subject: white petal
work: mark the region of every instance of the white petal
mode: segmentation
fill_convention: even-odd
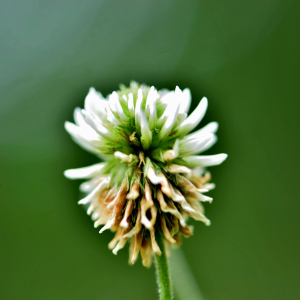
[[[203,188],[202,189],[198,189],[197,188],[198,192],[203,193],[205,193],[209,191],[209,189],[205,188],[207,189]]]
[[[160,205],[161,210],[164,212],[169,213],[173,215],[177,218],[178,218],[182,226],[186,226],[185,220],[172,201],[171,202],[167,204],[164,199],[164,197],[161,191],[161,190],[158,189],[157,192],[157,199]]]
[[[91,87],[88,94],[85,99],[85,104],[84,106],[86,111],[87,111],[91,114],[98,117],[103,121],[106,119],[106,109],[108,105],[107,99],[106,101],[103,97],[103,96],[92,87]]]
[[[67,121],[66,123],[65,121],[65,127],[66,131],[70,134],[73,141],[75,142],[84,149],[99,156],[100,154],[99,150],[95,148],[92,144],[92,143],[96,141],[100,142],[100,137],[87,123],[86,127],[81,126],[81,127]]]
[[[159,90],[159,94],[161,98],[162,97],[169,93],[170,91],[167,89],[163,89]]]
[[[163,160],[166,161],[170,161],[176,159],[179,155],[179,140],[176,140],[173,146],[173,149],[169,150],[166,150],[163,154]]]
[[[139,181],[135,181],[131,188],[129,193],[127,194],[126,198],[130,200],[136,200],[140,194],[139,183]]]
[[[165,94],[164,92],[163,95],[161,97],[160,102],[167,105],[171,102],[173,101],[175,94],[175,92],[174,91],[170,91],[166,90]],[[162,93],[162,91],[159,92]]]
[[[135,126],[139,127],[140,125],[141,112],[141,108],[143,97],[143,93],[142,89],[139,89],[138,92],[138,97],[136,102],[135,113]]]
[[[196,139],[202,135],[202,134],[207,133],[216,133],[216,132],[218,128],[218,123],[216,122],[211,122],[202,128],[186,136],[187,139]]]
[[[228,155],[226,154],[216,154],[218,155],[199,156],[192,156],[186,157],[183,159],[188,167],[194,167],[192,168],[199,167],[204,167],[218,165],[220,164],[226,159]]]
[[[159,133],[158,138],[160,140],[162,140],[170,133],[177,118],[178,112],[179,110],[180,100],[182,92],[178,86],[177,85],[175,92],[175,94],[174,101],[169,103],[164,113],[165,115],[166,113],[166,120],[161,129]]]
[[[101,152],[93,146],[87,142],[81,139],[77,138],[76,138],[73,136],[71,136],[72,140],[85,150],[92,153],[97,155],[100,156],[100,155],[103,156],[99,153]]]
[[[149,127],[148,121],[147,120],[143,112],[141,110],[140,112],[140,116],[141,134],[141,142],[144,150],[146,150],[150,147],[152,140],[152,133]]]
[[[93,199],[95,200],[93,201],[92,202],[89,206],[87,210],[87,214],[90,215],[93,213],[93,212],[97,207],[99,205],[97,199]]]
[[[211,190],[215,188],[215,184],[213,183],[206,183],[203,187],[204,189]],[[200,191],[198,192],[204,192],[202,191],[198,190]]]
[[[129,238],[136,234],[140,231],[142,227],[141,220],[141,209],[140,211],[139,209],[138,214],[136,218],[136,221],[134,226],[130,231],[123,235],[123,238]]]
[[[116,247],[114,248],[112,252],[116,255],[117,255],[117,252],[124,247],[127,241],[127,238],[121,238],[121,239],[118,243]]]
[[[156,105],[156,101],[159,97],[158,93],[157,92],[153,86],[152,86],[148,94],[146,104],[146,111],[148,118],[149,122],[149,126],[151,130],[153,130],[156,124],[157,116]]]
[[[80,136],[81,138],[82,128],[68,121],[66,121],[64,125],[65,129],[68,133],[76,138],[80,138]]]
[[[85,116],[87,123],[97,132],[103,137],[109,139],[107,140],[115,141],[117,138],[113,133],[105,128],[102,124],[98,122],[87,112],[83,110],[84,111],[82,111]]]
[[[105,179],[87,196],[79,201],[78,204],[86,204],[93,200],[93,198],[97,195],[102,192],[103,189],[107,187],[109,180],[110,179]]]
[[[180,102],[179,114],[180,113],[188,113],[190,107],[191,101],[191,93],[189,89],[187,88],[183,90],[182,96]]]
[[[109,106],[112,112],[117,113],[117,111],[115,101],[115,93],[117,92],[114,92],[108,96],[108,100]]]
[[[66,170],[64,173],[65,177],[69,178],[70,179],[76,179],[91,178],[95,176],[100,174],[102,169],[105,165],[105,163],[100,163],[94,165],[82,168],[72,169]]]
[[[185,156],[195,154],[202,150],[200,149],[203,147],[212,139],[213,135],[214,134],[208,133],[201,136],[201,139],[186,140],[186,139],[181,140],[179,146],[179,156]]]
[[[120,118],[123,122],[127,122],[128,121],[128,117],[126,116],[120,103],[118,94],[115,92],[114,92],[110,95],[109,99],[109,103],[113,102],[114,109],[116,109],[116,113],[118,114]]]
[[[146,115],[148,116],[150,112],[150,106],[152,106],[156,99],[155,94],[155,90],[154,86],[151,86],[151,87],[148,93],[146,102],[145,111]]]
[[[93,141],[100,140],[99,136],[90,126],[85,128],[81,127],[78,126],[70,122],[66,121],[65,124],[65,128],[67,132],[75,138],[78,139],[85,141],[89,143]]]
[[[117,152],[114,152],[114,157],[119,159],[125,162],[130,163],[130,156],[119,151],[115,151]]]
[[[91,126],[87,124],[83,115],[80,108],[78,106],[76,109],[75,107],[74,114],[74,119],[76,124],[80,127],[86,128]]]
[[[177,131],[180,136],[183,136],[195,128],[202,119],[206,111],[208,103],[207,100],[208,99],[204,97],[200,102],[198,106],[197,107],[187,119],[178,127],[178,131]]]
[[[193,168],[193,174],[196,176],[202,176],[205,172],[207,170],[203,167],[197,167]]]
[[[128,155],[119,151],[115,151],[117,152],[114,152],[114,156],[119,159],[127,163],[130,163],[134,161],[138,161],[138,157],[137,156],[132,154],[130,155]]]
[[[189,174],[191,171],[191,169],[187,168],[187,167],[175,164],[168,164],[166,168],[168,172],[170,172],[172,174],[184,173]]]
[[[128,108],[131,115],[134,116],[135,114],[134,104],[133,95],[131,92],[128,96]]]
[[[104,227],[103,226],[99,232],[100,233],[104,232],[106,230],[111,228],[115,222],[115,218],[112,218],[108,220]],[[97,221],[94,225],[94,227],[98,227],[100,224],[98,225]]]
[[[201,148],[197,153],[201,153],[212,147],[217,141],[217,136],[215,135],[213,135],[211,139],[202,147]]]
[[[175,188],[175,192],[181,196],[181,199],[178,201],[176,202],[180,203],[183,209],[189,212],[196,212],[186,200],[185,197],[183,197],[180,191],[176,189]]]
[[[170,115],[172,110],[174,110],[174,104],[176,101],[177,100],[179,107],[179,97],[176,98],[175,96],[175,92],[173,91],[171,92],[170,92],[163,97],[161,99],[161,103],[167,104],[166,105],[166,107],[161,117],[159,118],[158,123],[159,126],[162,126],[167,119],[169,115]]]
[[[202,195],[200,192],[197,196],[198,200],[203,202],[207,202],[211,203],[213,199],[214,198],[209,197],[205,195]]]
[[[110,108],[111,107],[107,107],[107,120],[113,124],[113,125],[117,126],[121,124],[121,123],[114,115]]]
[[[147,175],[146,173],[148,179],[150,180],[152,184],[156,185],[160,183],[161,182],[161,178],[157,175],[156,174],[154,170],[150,165],[147,171]]]
[[[100,175],[100,176],[95,177],[92,179],[88,181],[81,183],[79,187],[79,190],[84,193],[89,193],[103,180],[103,176]]]

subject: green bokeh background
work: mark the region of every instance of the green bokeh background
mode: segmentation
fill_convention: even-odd
[[[109,231],[100,235],[77,202],[79,198],[78,183],[63,178],[64,169],[80,167],[95,163],[97,159],[74,144],[63,128],[64,120],[72,121],[73,108],[83,105],[84,98],[90,86],[94,86],[105,95],[133,79],[159,88],[190,87],[193,98],[193,108],[204,95],[209,99],[208,111],[201,125],[214,120],[220,122],[219,141],[208,153],[228,152],[230,158],[222,165],[211,169],[217,189],[210,193],[215,200],[211,205],[206,205],[207,216],[213,221],[210,227],[191,221],[195,228],[195,236],[184,240],[183,248],[197,281],[208,300],[300,299],[299,252],[300,207],[299,170],[299,133],[300,1],[284,0],[139,1],[54,1],[14,0],[2,1],[0,13],[0,171],[1,198],[0,221],[0,299],[6,300],[157,299],[154,268],[142,268],[140,260],[133,266],[127,266],[128,248],[114,256],[106,247],[112,235]]]

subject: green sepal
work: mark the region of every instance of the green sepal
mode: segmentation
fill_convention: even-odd
[[[156,105],[157,115],[157,119],[159,119],[163,114],[167,106],[166,104],[159,102],[158,101]]]
[[[130,190],[131,188],[134,183],[134,182],[139,180],[138,176],[136,172],[133,172],[133,173],[130,179]]]
[[[127,164],[123,162],[120,162],[120,160],[113,157],[106,163],[102,170],[102,173],[106,175],[110,175],[110,179],[109,186],[117,184],[117,186],[120,186],[124,178],[126,170],[127,170]]]
[[[132,162],[128,164],[128,167],[131,168],[135,168],[139,161],[139,160],[136,155],[132,154],[130,154],[129,157],[131,158]]]
[[[127,168],[127,164],[123,163],[122,165],[116,168],[116,174],[114,174],[115,176],[111,179],[111,183],[114,178],[114,182],[116,183],[117,187],[119,187],[122,183],[126,175],[125,176]]]
[[[173,160],[173,163],[176,164],[186,166],[190,168],[196,167],[194,166],[193,166],[187,162],[182,158],[175,158],[177,159]]]
[[[135,168],[133,167],[128,167],[125,173],[125,176],[124,176],[127,180],[127,190],[129,190],[130,189],[132,185],[131,186],[132,179],[134,172]]]
[[[144,138],[142,135],[141,140],[141,142],[144,150],[148,150],[151,144],[151,139],[148,137]]]
[[[150,165],[151,167],[152,165],[152,163],[149,157],[146,157],[146,161],[144,166],[143,169],[143,173],[145,179],[146,177],[147,171]]]
[[[160,148],[156,148],[158,149],[152,150],[151,155],[151,157],[154,157],[152,158],[160,162],[164,162],[163,157],[163,153],[164,151]]]
[[[130,111],[129,113],[128,105],[124,99],[122,98],[124,97],[119,97],[119,101],[122,108],[126,116],[130,118],[131,116]]]
[[[152,163],[152,166],[156,174],[157,174],[162,171],[159,165],[154,162],[150,162]]]

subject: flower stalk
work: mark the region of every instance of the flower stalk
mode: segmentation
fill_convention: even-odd
[[[171,300],[172,298],[172,291],[171,284],[170,271],[168,263],[168,257],[167,259],[166,249],[164,244],[164,240],[162,234],[159,232],[157,235],[156,239],[159,246],[161,250],[161,255],[156,254],[156,264],[157,282],[159,290],[160,300]]]

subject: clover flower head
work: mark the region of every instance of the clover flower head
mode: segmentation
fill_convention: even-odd
[[[84,109],[76,108],[74,114],[75,124],[66,121],[65,128],[76,143],[99,157],[103,162],[84,168],[67,170],[64,175],[71,179],[89,179],[80,185],[80,189],[87,196],[78,202],[87,206],[87,212],[92,218],[95,227],[102,225],[100,233],[108,229],[116,233],[109,245],[115,255],[130,240],[129,263],[133,264],[141,252],[143,266],[151,266],[153,253],[160,254],[161,250],[156,240],[156,233],[162,234],[166,244],[180,245],[182,235],[187,237],[193,234],[192,227],[187,225],[188,216],[209,225],[210,221],[205,217],[202,202],[211,202],[212,198],[202,194],[214,188],[214,184],[210,183],[210,173],[205,171],[205,167],[221,164],[226,158],[226,154],[204,156],[199,154],[212,146],[217,140],[215,133],[218,127],[216,122],[210,123],[196,132],[190,133],[202,119],[207,109],[207,99],[203,98],[191,115],[187,115],[191,101],[190,90],[176,87],[175,91],[161,90],[131,82],[130,87],[120,86],[120,91],[115,91],[105,98],[92,87],[85,100]]]

